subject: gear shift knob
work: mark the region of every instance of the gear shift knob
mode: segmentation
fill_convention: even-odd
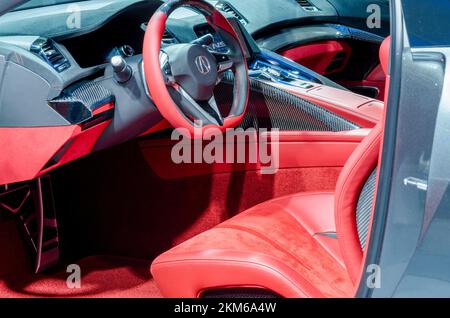
[[[115,78],[118,83],[124,83],[128,81],[129,81],[132,76],[132,70],[123,57],[119,55],[112,57],[110,63],[113,69]]]

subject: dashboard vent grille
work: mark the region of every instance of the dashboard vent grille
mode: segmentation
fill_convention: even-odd
[[[56,70],[56,71],[61,72],[69,68],[70,64],[66,57],[60,52],[53,41],[49,39],[44,38],[40,38],[33,42],[31,47],[31,51],[39,56]]]
[[[220,10],[221,11],[231,14],[240,21],[241,24],[245,26],[246,24],[247,26],[248,22],[233,6],[227,2],[221,1],[220,1],[216,4],[216,8]]]
[[[162,42],[165,44],[169,45],[178,43],[178,42],[174,36],[168,31],[166,30],[163,35]]]
[[[308,1],[309,0],[296,0],[296,1],[303,9],[307,11],[314,12],[319,11],[319,9]]]
[[[169,45],[179,43],[178,41],[172,33],[166,30],[165,31],[162,38],[162,44],[167,45]],[[141,28],[145,33],[146,31],[148,26],[148,22],[146,22],[141,24]]]

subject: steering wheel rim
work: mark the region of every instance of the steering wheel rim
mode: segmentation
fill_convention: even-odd
[[[244,117],[247,107],[249,91],[249,81],[247,65],[243,48],[235,31],[227,19],[212,5],[202,0],[171,0],[162,5],[153,15],[148,24],[144,39],[143,52],[143,69],[147,87],[153,101],[163,117],[176,129],[186,129],[192,138],[199,134],[203,135],[208,128],[215,128],[221,131],[238,126]],[[214,121],[203,113],[201,124],[186,115],[182,107],[175,102],[169,89],[177,89],[182,95],[186,96],[184,89],[180,85],[173,83],[169,86],[161,68],[160,58],[161,50],[161,43],[165,29],[167,19],[172,12],[181,7],[188,7],[204,15],[208,23],[219,34],[230,49],[229,59],[232,63],[232,69],[235,79],[233,93],[233,102],[229,115],[224,118],[220,118]],[[188,52],[201,52],[200,47],[188,47]],[[195,76],[201,77],[202,75],[193,71]],[[201,109],[196,109],[194,113],[198,114]],[[193,99],[186,98],[191,104]],[[215,110],[221,116],[216,105]],[[202,56],[206,57],[207,53],[203,52]],[[217,64],[212,63],[214,69]]]

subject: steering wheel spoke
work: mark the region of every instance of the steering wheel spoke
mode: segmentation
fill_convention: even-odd
[[[160,66],[164,81],[167,86],[171,86],[175,84],[175,80],[172,74],[168,56],[166,52],[164,50],[160,50],[159,59]]]
[[[233,68],[234,64],[234,63],[229,53],[226,53],[212,52],[217,64],[217,70],[219,74],[223,73]]]
[[[214,125],[223,126],[224,120],[217,105],[214,95],[207,101],[202,102],[198,102],[193,98],[178,84],[174,84],[170,86],[178,93],[179,99],[179,103],[182,109],[187,115],[194,123],[200,121],[202,126],[209,125],[209,124]]]
[[[217,64],[218,66],[218,73],[220,74],[225,72],[233,68],[234,64],[233,61],[229,60],[227,61],[221,62]]]
[[[214,95],[213,95],[208,102],[208,104],[210,108],[214,113],[215,116],[219,122],[220,127],[221,126],[224,124],[224,120],[222,115],[217,104],[216,100]]]

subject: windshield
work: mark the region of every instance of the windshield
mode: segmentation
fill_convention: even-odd
[[[60,4],[64,4],[68,3],[84,1],[91,1],[89,0],[31,0],[21,5],[13,10],[14,11],[42,7]]]

